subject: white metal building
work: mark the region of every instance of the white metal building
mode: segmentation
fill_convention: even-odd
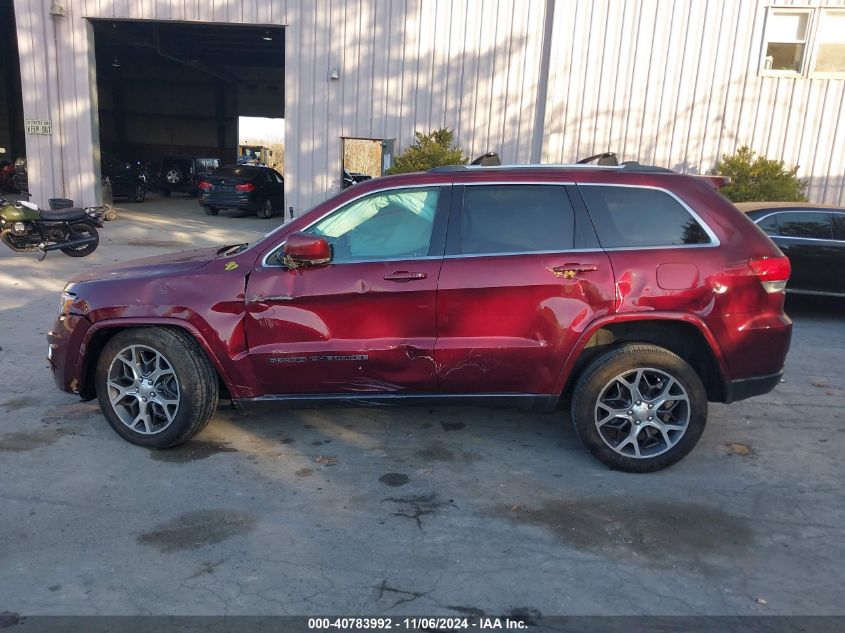
[[[87,204],[99,198],[99,145],[98,100],[92,19],[180,21],[285,26],[284,94],[287,200],[298,213],[339,189],[342,136],[395,140],[397,152],[413,140],[413,131],[450,126],[468,155],[498,150],[504,162],[565,162],[610,149],[622,157],[692,172],[707,172],[719,157],[746,143],[764,155],[800,165],[799,174],[809,180],[811,201],[845,205],[845,0],[404,0],[14,0],[25,120],[52,121],[52,134],[25,135],[32,198],[40,203],[58,192]]]

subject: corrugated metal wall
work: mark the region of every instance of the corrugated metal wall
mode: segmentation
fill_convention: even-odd
[[[42,202],[65,184],[66,194],[82,202],[92,201],[97,180],[92,40],[86,18],[103,17],[286,25],[286,141],[288,202],[299,212],[338,190],[342,136],[396,138],[399,150],[413,140],[413,132],[446,125],[455,129],[460,143],[470,155],[496,149],[506,162],[530,162],[534,132],[541,134],[543,162],[566,162],[609,148],[624,157],[692,171],[707,171],[722,154],[746,143],[765,155],[801,165],[801,174],[809,179],[812,200],[845,205],[845,80],[758,77],[765,8],[770,2],[755,0],[358,0],[66,0],[66,17],[54,19],[47,15],[51,0],[16,0],[25,118],[54,119],[53,137],[26,137],[35,200]],[[547,6],[555,5],[545,102],[537,104]],[[341,80],[329,81],[328,70],[339,67]],[[538,111],[545,124],[535,131]],[[845,7],[845,0],[823,3]]]
[[[816,202],[845,205],[845,79],[761,77],[758,72],[767,6],[843,6],[844,2],[767,2],[763,0],[642,0],[637,2],[556,0],[546,123],[547,140],[543,155],[543,162],[563,162],[609,148],[624,157],[695,173],[706,173],[724,153],[733,153],[739,146],[748,145],[758,152],[800,167],[799,174],[809,179],[809,197]]]

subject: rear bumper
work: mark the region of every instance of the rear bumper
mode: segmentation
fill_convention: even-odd
[[[242,196],[213,196],[201,195],[200,200],[200,205],[204,207],[213,207],[221,209],[236,209],[248,211],[257,211],[260,207],[260,201],[252,198],[249,194]]]
[[[724,384],[724,403],[728,404],[737,401],[768,393],[774,389],[780,382],[784,372],[782,371],[773,374],[728,381]]]

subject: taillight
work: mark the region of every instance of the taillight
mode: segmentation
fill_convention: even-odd
[[[251,192],[256,189],[255,185],[251,183],[241,184],[235,185],[235,190],[243,192]]]
[[[752,258],[748,263],[753,273],[757,276],[764,288],[769,293],[773,293],[785,290],[791,271],[791,266],[787,257],[784,256],[780,257]]]
[[[198,183],[198,188],[204,191],[209,191],[213,188],[211,183],[203,180]]]

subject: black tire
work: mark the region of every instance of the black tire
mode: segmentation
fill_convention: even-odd
[[[217,374],[203,350],[191,335],[177,328],[151,327],[124,330],[112,337],[104,347],[98,359],[95,374],[95,384],[98,400],[108,423],[116,433],[131,443],[151,449],[162,449],[178,445],[185,442],[205,428],[215,412],[218,403],[219,391]],[[152,349],[164,356],[174,371],[178,384],[180,398],[173,421],[159,432],[152,434],[145,434],[132,430],[123,422],[110,401],[107,383],[112,362],[121,351],[133,345]]]
[[[634,473],[655,472],[675,464],[688,454],[698,442],[706,425],[708,404],[706,390],[696,371],[679,356],[657,345],[634,343],[613,347],[593,360],[582,373],[574,389],[571,408],[572,421],[577,435],[594,456],[613,469]],[[644,368],[643,381],[637,388],[666,389],[658,395],[674,405],[660,413],[665,423],[679,406],[681,417],[688,418],[683,426],[670,421],[677,427],[682,426],[685,430],[670,430],[665,435],[653,425],[661,423],[657,410],[652,410],[647,398],[638,407],[633,400],[633,392],[618,388],[616,377]],[[612,396],[614,387],[618,395],[616,409],[631,408],[610,419],[610,423],[602,426],[603,433],[597,428],[600,413],[609,418],[611,408],[599,405],[599,398]],[[663,374],[673,378],[680,386],[680,390],[667,380],[664,385],[660,385]],[[620,452],[611,447],[614,442],[614,436],[623,438],[615,442]],[[679,396],[673,400],[668,394],[673,390]],[[622,454],[636,451],[641,456]],[[682,391],[686,391],[686,403]],[[653,381],[649,385],[649,374]],[[653,418],[658,422],[649,423]]]
[[[204,208],[207,215],[216,216],[219,214],[219,208],[215,207],[205,206]]]
[[[78,222],[70,225],[71,233],[71,239],[77,239],[81,237],[93,236],[95,241],[79,247],[71,248],[62,248],[61,251],[65,254],[71,257],[84,257],[94,252],[97,248],[99,244],[99,235],[95,226],[87,222]]]
[[[142,203],[145,201],[146,193],[146,187],[143,183],[139,183],[135,185],[135,186],[129,198],[131,202],[136,203]]]
[[[259,218],[266,219],[271,218],[273,214],[272,201],[268,197],[263,203],[257,214]]]

